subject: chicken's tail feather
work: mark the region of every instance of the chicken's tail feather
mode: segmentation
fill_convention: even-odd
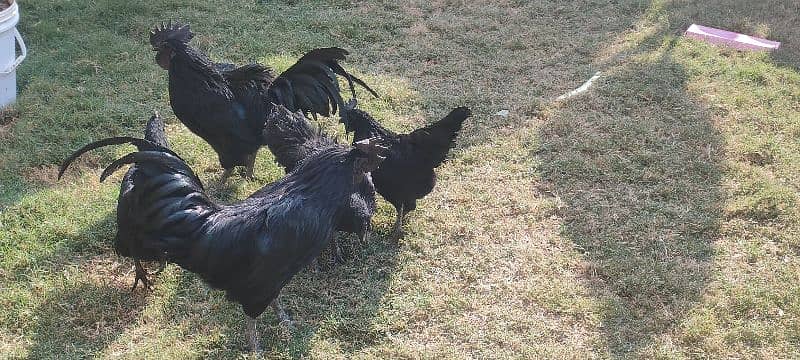
[[[145,150],[130,153],[114,161],[104,169],[100,179],[101,182],[126,164],[137,164],[135,185],[126,193],[132,226],[136,233],[148,236],[137,236],[129,246],[146,249],[154,249],[169,261],[177,263],[183,267],[193,266],[185,261],[185,254],[192,254],[193,246],[200,240],[192,234],[202,231],[202,227],[208,216],[220,209],[206,194],[200,181],[189,166],[177,157],[162,151]]]
[[[330,64],[335,73],[347,79],[349,88],[354,99],[357,97],[356,94],[354,83],[360,85],[369,92],[375,97],[377,98],[380,96],[373,89],[362,80],[351,73],[347,72],[338,62],[334,62]]]
[[[362,80],[347,72],[338,62],[346,59],[348,52],[340,48],[332,47],[311,50],[300,58],[297,62],[279,76],[270,86],[267,97],[272,103],[283,105],[292,111],[300,110],[307,114],[329,116],[335,114],[342,107],[343,103],[338,82],[337,75],[344,77],[348,82],[351,93],[355,97],[355,84],[362,86],[377,98],[378,94]]]
[[[58,179],[61,178],[71,163],[83,154],[89,151],[102,147],[111,145],[130,144],[134,145],[140,150],[156,150],[168,153],[180,159],[180,157],[169,149],[161,146],[148,140],[132,137],[112,137],[93,142],[86,145],[72,154],[64,160],[59,170]]]
[[[144,135],[144,139],[156,144],[164,148],[169,148],[169,143],[165,131],[165,125],[159,114],[157,110],[153,110],[153,113],[147,123],[145,129]]]
[[[339,63],[339,61],[344,61],[349,53],[347,50],[336,47],[332,47],[326,48],[315,49],[304,55],[301,59],[312,59],[323,62],[329,66],[337,74],[347,79],[350,90],[354,99],[356,98],[356,95],[354,83],[363,87],[375,97],[380,97],[377,93],[362,80],[354,75],[346,71]]]
[[[200,183],[199,179],[185,162],[177,156],[166,152],[148,150],[130,153],[114,161],[106,167],[101,175],[100,180],[102,182],[109,176],[124,165],[135,163],[154,163],[164,167],[170,170],[170,172],[183,174]]]
[[[454,109],[446,116],[440,120],[426,127],[418,129],[407,135],[408,141],[413,144],[419,150],[419,154],[428,165],[434,168],[439,166],[444,160],[447,154],[452,147],[455,139],[458,133],[461,129],[464,121],[471,116],[471,112],[469,108],[465,107],[459,107]]]
[[[455,108],[437,123],[437,125],[444,126],[451,130],[452,133],[459,131],[464,121],[472,115],[471,110],[467,107],[462,107]]]

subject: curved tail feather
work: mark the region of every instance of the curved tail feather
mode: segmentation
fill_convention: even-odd
[[[147,151],[139,151],[127,154],[121,158],[116,160],[106,167],[101,175],[100,180],[102,182],[109,176],[126,164],[139,163],[156,163],[169,169],[177,173],[180,173],[190,177],[200,183],[199,179],[183,160],[178,157],[166,152],[145,150]]]
[[[112,137],[93,142],[76,151],[64,160],[59,170],[58,179],[60,179],[70,164],[84,153],[104,146],[124,144],[128,143],[134,145],[140,150],[155,150],[168,153],[180,159],[180,157],[171,150],[161,146],[148,140],[132,137]]]
[[[355,97],[355,84],[362,86],[374,96],[378,97],[377,93],[362,80],[347,72],[338,62],[344,60],[348,54],[346,50],[334,47],[311,50],[300,58],[297,62],[275,79],[270,86],[267,96],[268,100],[276,104],[283,105],[292,111],[302,110],[303,112],[328,116],[336,113],[343,103],[336,75],[342,76],[347,80],[351,93]]]

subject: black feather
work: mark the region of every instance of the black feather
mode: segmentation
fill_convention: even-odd
[[[141,223],[151,219],[137,211],[137,202],[140,194],[151,194],[151,192],[142,185],[148,182],[152,184],[163,184],[166,179],[157,175],[153,176],[148,175],[148,169],[142,169],[132,166],[123,177],[117,204],[117,232],[114,242],[115,251],[121,256],[131,257],[136,260],[150,261],[164,259],[163,252],[147,244],[143,239],[148,237],[147,233],[142,230]],[[117,137],[105,139],[88,144],[68,157],[62,164],[59,174],[59,179],[71,163],[85,152],[108,145],[131,144],[137,147],[138,151],[157,152],[182,161],[180,157],[168,148],[168,141],[164,132],[164,123],[157,113],[150,118],[145,128],[145,139],[130,137]]]
[[[276,77],[269,68],[259,64],[249,64],[237,68],[231,64],[215,64],[204,54],[186,43],[192,36],[175,37],[161,36],[170,32],[158,31],[156,35],[166,38],[159,44],[159,64],[165,63],[168,55],[169,89],[171,106],[178,119],[194,133],[210,144],[218,154],[221,166],[226,169],[243,165],[248,166],[264,141],[262,134],[266,116],[274,104],[280,104],[293,111],[301,110],[304,114],[331,116],[343,105],[336,74],[346,77],[352,90],[354,79],[337,63],[345,59],[347,52],[339,48],[316,49],[307,53],[288,69]],[[360,80],[354,80],[359,84],[375,93]],[[190,33],[187,26],[181,25],[181,31]]]
[[[357,149],[336,145],[313,153],[282,179],[264,188],[259,195],[234,204],[222,206],[214,204],[203,192],[191,170],[183,161],[167,153],[155,151],[142,151],[129,154],[115,162],[106,172],[122,164],[133,162],[138,169],[148,174],[148,179],[137,185],[148,192],[136,192],[135,207],[131,214],[149,214],[149,221],[140,223],[141,231],[152,236],[143,239],[142,247],[157,249],[163,253],[169,261],[197,274],[212,286],[225,291],[228,298],[239,303],[248,316],[257,317],[275,298],[285,284],[326,246],[333,232],[340,204],[345,203],[358,185],[358,164],[360,159],[376,156]]]
[[[58,179],[62,177],[64,173],[71,163],[83,154],[87,152],[104,146],[124,144],[128,143],[134,145],[140,150],[158,150],[167,152],[177,157],[177,155],[170,150],[148,140],[144,139],[129,137],[114,137],[100,140],[94,142],[86,145],[69,156],[62,163],[59,170]]]
[[[377,191],[399,211],[401,207],[405,212],[416,209],[416,202],[431,192],[436,182],[435,168],[443,162],[464,122],[472,114],[468,108],[462,107],[454,109],[444,118],[428,126],[416,130],[408,134],[396,134],[380,125],[374,118],[364,111],[355,108],[355,101],[350,101],[340,115],[350,131],[354,131],[354,141],[370,138],[382,139],[388,144],[389,149],[385,160],[378,169],[371,173]]]
[[[267,145],[278,163],[290,173],[298,165],[314,153],[332,147],[347,149],[345,145],[339,144],[332,138],[323,133],[319,128],[314,128],[300,113],[291,113],[286,109],[279,106],[270,113],[265,130]],[[341,204],[337,215],[336,230],[344,232],[362,234],[371,228],[370,222],[377,208],[375,194],[375,189],[371,178],[368,174],[363,176],[361,183],[350,196],[345,203]],[[259,197],[265,189],[250,196]]]

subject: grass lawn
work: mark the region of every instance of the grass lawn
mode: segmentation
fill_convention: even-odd
[[[121,172],[101,185],[97,180],[103,166],[132,149],[124,146],[87,155],[60,181],[55,180],[59,162],[88,141],[115,135],[139,135],[153,108],[166,116],[171,144],[207,183],[217,180],[222,172],[210,148],[175,119],[168,102],[166,73],[154,63],[146,32],[160,20],[179,18],[190,22],[197,35],[193,42],[220,62],[262,61],[283,70],[307,49],[337,45],[352,51],[345,66],[371,84],[383,97],[369,100],[362,91],[362,106],[395,130],[409,130],[445,115],[453,107],[466,104],[474,111],[448,163],[440,169],[437,187],[408,218],[406,238],[395,244],[388,239],[395,211],[382,201],[370,246],[353,250],[349,263],[320,273],[302,272],[282,293],[297,324],[296,332],[286,333],[269,310],[258,320],[267,358],[553,358],[800,358],[800,61],[800,3],[794,0],[739,0],[417,1],[226,1],[62,1],[22,0],[20,29],[31,53],[18,72],[19,104],[0,115],[0,358],[248,358],[242,311],[196,277],[171,264],[156,280],[155,291],[130,293],[132,263],[113,254],[114,213]],[[775,53],[744,53],[713,47],[679,37],[691,22],[782,40],[783,48]],[[259,155],[255,182],[234,177],[228,187],[211,190],[221,203],[238,200],[283,175],[265,148]],[[588,92],[565,100],[555,98],[581,85],[598,70],[603,73]]]

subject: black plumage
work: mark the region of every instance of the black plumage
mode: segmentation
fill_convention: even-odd
[[[200,51],[188,45],[193,35],[188,25],[176,23],[160,26],[151,32],[150,41],[156,54],[156,61],[161,67],[168,71],[170,102],[176,117],[193,132],[211,145],[218,154],[220,163],[225,170],[223,180],[229,176],[235,166],[247,166],[247,177],[252,177],[255,155],[264,142],[262,131],[267,113],[276,103],[295,111],[300,110],[307,114],[329,116],[335,113],[342,103],[337,75],[344,77],[350,85],[351,91],[355,93],[354,82],[375,94],[365,83],[343,69],[338,62],[345,59],[348,51],[338,48],[326,48],[312,50],[299,59],[295,64],[278,76],[269,68],[259,64],[252,64],[236,67],[231,64],[216,64]]]
[[[148,278],[147,273],[141,263],[143,261],[160,261],[162,270],[165,264],[165,257],[159,249],[147,246],[148,242],[142,240],[149,235],[142,231],[139,225],[140,219],[136,209],[141,190],[139,184],[151,180],[139,170],[135,165],[130,167],[123,178],[118,198],[116,218],[117,222],[117,231],[114,242],[115,252],[120,256],[132,258],[135,264],[135,278],[133,289],[141,281],[145,288],[150,288],[152,284]],[[144,134],[144,140],[130,137],[117,137],[101,140],[87,145],[74,153],[63,162],[58,177],[60,178],[71,163],[83,153],[103,146],[129,143],[134,145],[141,151],[163,151],[175,156],[178,156],[169,150],[169,144],[165,134],[164,123],[157,113],[154,113],[147,123]]]
[[[336,140],[327,135],[318,127],[314,126],[301,114],[297,112],[293,113],[281,106],[276,106],[267,117],[264,132],[265,143],[275,158],[276,162],[284,168],[287,173],[291,171],[308,156],[315,152],[328,147],[347,146],[338,144]]]
[[[265,129],[266,144],[279,164],[284,167],[287,173],[292,171],[296,166],[313,153],[331,147],[347,148],[347,145],[340,144],[316,127],[312,126],[303,115],[298,112],[292,113],[279,105],[269,115]],[[365,178],[350,196],[347,202],[342,204],[337,215],[336,230],[343,232],[358,234],[362,244],[366,243],[371,226],[371,220],[377,208],[374,185],[368,173]],[[333,249],[336,262],[342,262],[341,252],[334,236]],[[260,191],[251,196],[260,196]]]
[[[464,122],[472,114],[467,107],[456,107],[443,119],[407,134],[397,134],[385,128],[366,112],[356,108],[354,100],[343,108],[341,115],[348,126],[348,130],[354,132],[354,142],[369,138],[376,138],[384,140],[389,148],[386,159],[377,170],[372,172],[372,178],[377,192],[397,209],[395,231],[398,236],[402,234],[402,223],[404,215],[416,208],[416,201],[431,193],[436,183],[436,175],[434,170],[443,162]]]
[[[148,236],[137,237],[142,248],[155,249],[169,261],[197,274],[213,287],[225,291],[227,298],[240,304],[244,312],[254,320],[277,298],[281,289],[299,271],[310,263],[328,243],[334,230],[337,212],[359,184],[365,180],[365,174],[377,167],[386,149],[367,139],[351,147],[328,147],[312,154],[282,179],[268,186],[261,194],[230,205],[218,205],[211,201],[204,191],[201,181],[180,158],[164,149],[147,150],[131,153],[115,161],[104,170],[101,181],[125,164],[135,163],[138,180],[131,211],[140,232]],[[255,339],[255,321],[251,320],[248,327],[254,351],[257,347]]]

